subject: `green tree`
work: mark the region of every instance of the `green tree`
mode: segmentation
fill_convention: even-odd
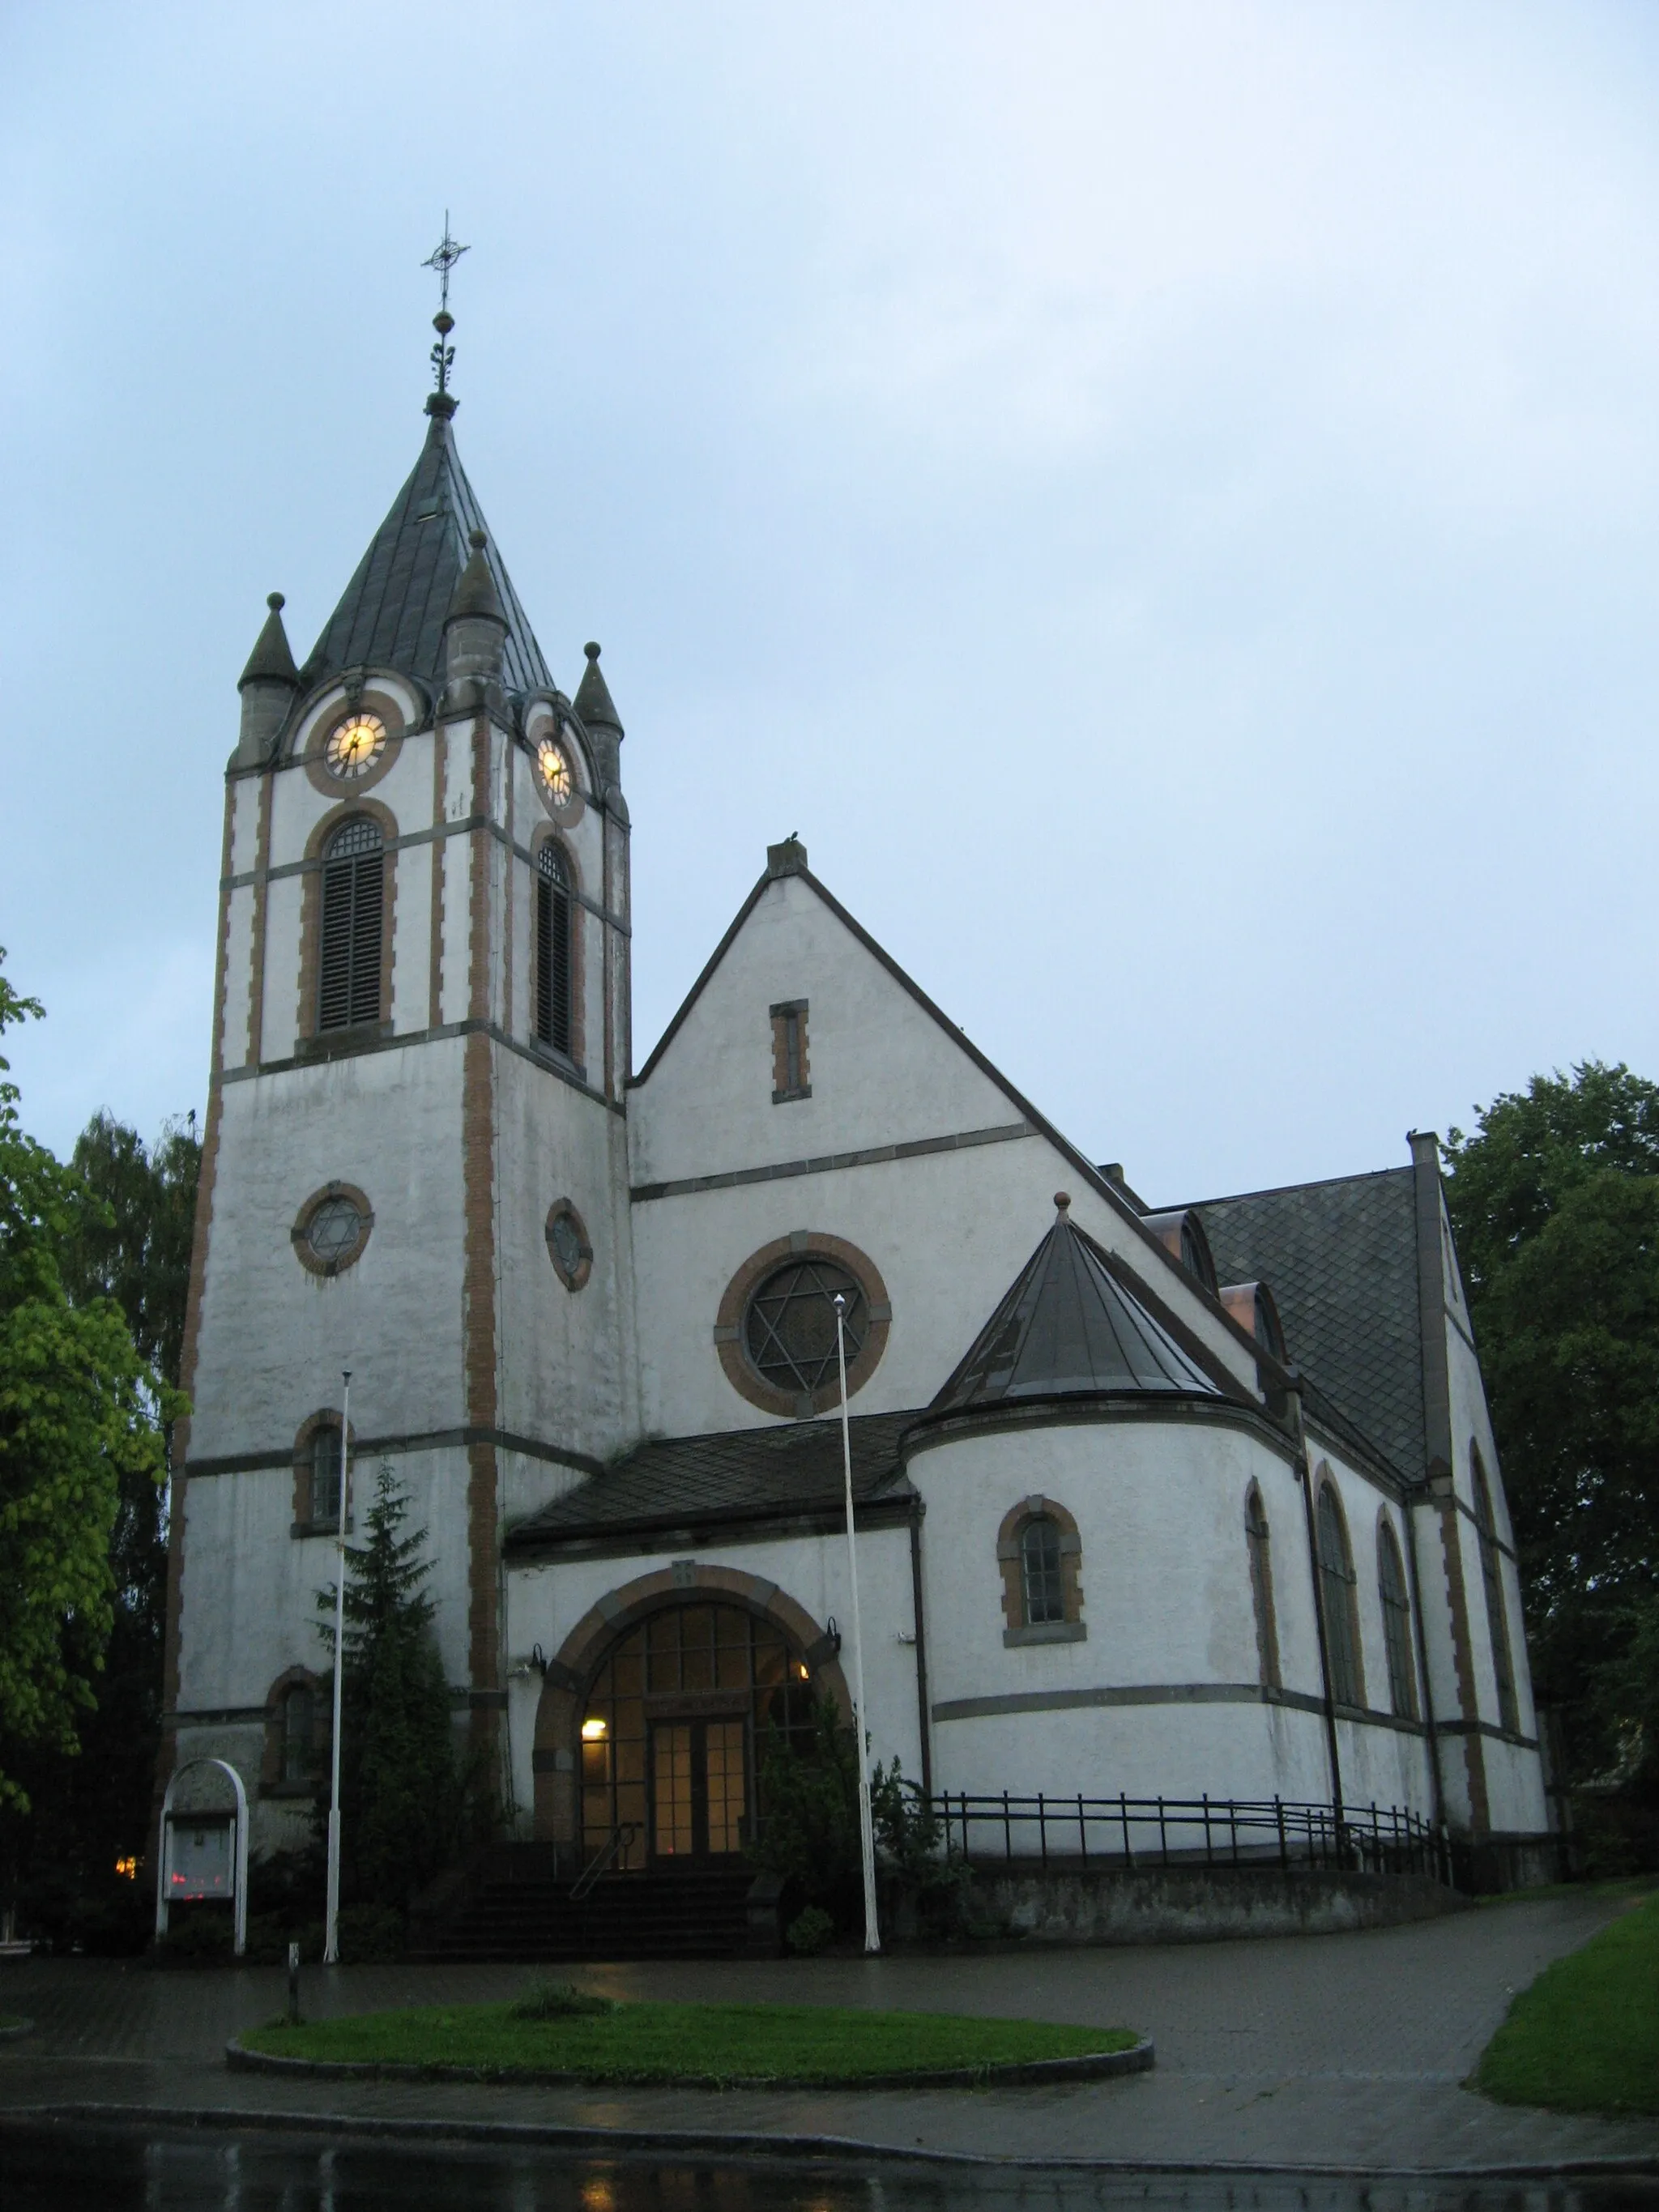
[[[427,1532],[400,1534],[409,1509],[389,1463],[381,1463],[367,1520],[368,1544],[346,1550],[342,1761],[343,1869],[350,1893],[361,1901],[406,1909],[411,1896],[452,1860],[459,1846],[465,1794],[455,1754],[449,1694],[434,1629],[434,1607],[423,1588],[433,1564],[422,1557]],[[319,1634],[333,1654],[335,1588],[319,1593]]]
[[[19,1767],[33,1809],[15,1836],[17,1897],[35,1930],[100,1949],[137,1948],[145,1940],[144,1886],[116,1875],[116,1866],[143,1860],[151,1843],[152,1798],[161,1723],[167,1555],[167,1496],[143,1468],[121,1470],[116,1517],[109,1544],[112,1617],[103,1668],[94,1685],[95,1705],[78,1722],[79,1754],[37,1748]],[[81,1206],[58,1250],[60,1275],[72,1304],[83,1308],[112,1298],[125,1316],[137,1350],[165,1386],[177,1385],[182,1350],[200,1146],[191,1120],[167,1124],[153,1146],[106,1113],[98,1114],[78,1138],[70,1165],[98,1204]]]
[[[161,1419],[173,1409],[172,1395],[139,1358],[119,1306],[105,1296],[76,1306],[65,1286],[58,1255],[89,1232],[100,1206],[82,1181],[21,1129],[16,1085],[0,1081],[0,1802],[20,1813],[28,1805],[19,1763],[44,1750],[72,1754],[111,1632],[116,1581],[109,1554],[124,1486],[144,1483],[159,1491],[165,1473]],[[0,1031],[42,1011],[0,977]]]
[[[842,1925],[849,1924],[859,1911],[862,1876],[857,1749],[853,1729],[843,1723],[834,1697],[815,1698],[805,1725],[786,1732],[767,1729],[760,1745],[758,1832],[747,1854],[759,1866],[796,1887],[802,1904],[818,1906]]]
[[[1659,1658],[1653,1578],[1659,1564],[1659,1088],[1618,1066],[1589,1062],[1565,1076],[1534,1077],[1525,1092],[1503,1095],[1481,1112],[1474,1133],[1449,1133],[1448,1190],[1521,1559],[1537,1687],[1571,1715],[1570,1761],[1580,1778],[1627,1758],[1634,1741],[1652,1777],[1659,1773],[1659,1741],[1653,1730],[1659,1683],[1646,1672]]]

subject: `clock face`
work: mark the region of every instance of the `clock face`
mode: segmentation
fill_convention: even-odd
[[[574,779],[568,756],[562,744],[553,736],[544,736],[537,745],[536,757],[538,770],[548,799],[556,807],[568,805],[575,793]]]
[[[386,743],[386,728],[378,716],[362,712],[349,715],[331,731],[325,746],[325,758],[331,774],[343,780],[355,780],[366,775],[382,754]]]

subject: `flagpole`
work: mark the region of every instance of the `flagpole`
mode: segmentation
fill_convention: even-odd
[[[881,1951],[875,1873],[873,1821],[868,1768],[862,1638],[855,1543],[854,1499],[844,1340],[845,1297],[838,1292],[835,1300],[849,1576],[851,1590],[855,1741],[859,1762],[859,1801],[865,1912],[865,1949],[867,1954]]]
[[[350,1370],[343,1370],[340,1454],[332,1705],[331,1800],[327,1832],[327,1876],[325,1964],[338,1964],[337,1931],[341,1847],[341,1772],[343,1724],[343,1614],[349,1450],[349,1414]]]

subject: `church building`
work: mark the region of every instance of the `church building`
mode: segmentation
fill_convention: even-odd
[[[164,1765],[223,1757],[246,1783],[257,1851],[301,1840],[327,1756],[328,1684],[316,1595],[334,1579],[342,1471],[341,1372],[350,1370],[350,1509],[357,1537],[377,1470],[389,1464],[428,1542],[437,1629],[458,1721],[498,1796],[505,1834],[636,1869],[742,1861],[765,1729],[795,1724],[815,1692],[850,1708],[850,1594],[835,1321],[842,1300],[870,1750],[938,1794],[1236,1800],[1395,1808],[1522,1865],[1548,1828],[1512,1536],[1431,1134],[1375,1174],[1157,1207],[1062,1136],[842,905],[794,837],[773,847],[669,1027],[636,1061],[630,1025],[631,901],[623,725],[594,643],[570,692],[551,673],[456,451],[453,398],[440,380],[416,463],[303,665],[291,653],[277,594],[240,682],[240,731],[227,772],[210,1083],[173,1491]]]

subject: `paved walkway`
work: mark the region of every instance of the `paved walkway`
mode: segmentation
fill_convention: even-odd
[[[1047,2088],[848,2093],[524,2089],[303,2080],[229,2072],[222,2061],[228,2038],[281,2011],[285,1980],[279,1969],[167,1972],[94,1961],[0,1963],[0,2009],[29,2014],[38,2033],[0,2049],[0,2108],[101,2105],[423,2123],[493,2121],[544,2127],[847,2139],[890,2148],[1044,2162],[1071,2159],[1139,2166],[1210,2165],[1394,2172],[1552,2169],[1603,2160],[1646,2160],[1659,2172],[1659,2122],[1602,2122],[1499,2107],[1460,2087],[1515,1990],[1613,1917],[1624,1901],[1586,1896],[1501,1905],[1419,1925],[1348,1935],[1136,1949],[1026,1950],[974,1956],[614,1966],[580,1971],[581,1978],[616,1996],[911,2008],[1136,2027],[1157,2039],[1157,2070],[1126,2080]],[[313,2016],[410,2002],[483,2001],[511,1994],[529,1978],[526,1969],[405,1967],[306,1971],[302,2002]]]

